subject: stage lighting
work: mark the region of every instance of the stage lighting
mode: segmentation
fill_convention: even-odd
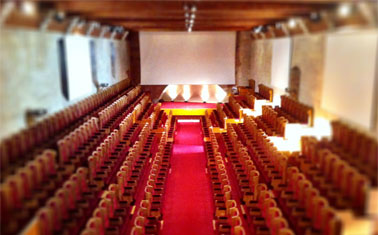
[[[223,102],[223,101],[227,94],[219,85],[216,85],[216,93],[215,95],[218,102]]]
[[[190,96],[190,89],[189,85],[184,85],[183,94],[184,100],[187,101],[189,100]]]
[[[169,86],[165,89],[167,89],[167,93],[171,99],[171,101],[175,101],[174,100],[177,96],[178,94],[177,89],[177,85],[167,85]]]
[[[203,85],[202,88],[201,93],[201,97],[203,101],[203,102],[207,102],[208,101],[210,96],[209,93],[209,89],[208,85]]]

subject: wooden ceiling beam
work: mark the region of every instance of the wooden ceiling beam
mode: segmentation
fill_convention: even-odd
[[[200,27],[195,27],[194,26],[193,31],[243,31],[250,30],[250,27],[242,26],[231,26],[233,27],[223,26],[216,27],[210,26],[202,26]],[[150,26],[146,27],[140,26],[132,30],[135,31],[179,31],[184,32],[182,31],[187,31],[187,29],[183,27],[172,27],[168,28],[163,26]]]
[[[185,29],[185,22],[179,21],[108,21],[107,24],[110,24],[122,26],[126,28],[136,29],[137,28],[159,27],[163,28],[165,27],[170,28],[181,27]],[[193,29],[200,27],[214,27],[214,28],[223,26],[224,27],[254,27],[259,25],[272,23],[269,21],[216,21],[200,21],[194,23]]]
[[[76,1],[61,1],[53,3],[55,8],[64,11],[69,15],[78,15],[88,20],[97,21],[104,24],[119,25],[134,30],[141,28],[157,27],[162,28],[174,29],[177,23],[180,27],[185,25],[184,11],[183,7],[186,3],[196,5],[197,9],[195,23],[196,26],[200,25],[202,21],[207,25],[229,27],[241,27],[249,29],[257,25],[261,25],[267,22],[271,23],[287,19],[288,17],[308,15],[311,12],[334,7],[333,3],[321,1],[321,5],[318,1],[304,1],[300,3],[296,2],[283,2],[267,1],[261,2],[227,1],[218,2],[208,1],[196,1],[194,2],[180,1],[102,1],[94,0],[89,3],[84,0]]]
[[[293,16],[298,16],[308,14],[311,10],[305,11],[285,11],[274,10],[270,11],[254,11],[226,12],[228,11],[214,13],[204,12],[200,12],[196,14],[196,20],[201,19],[218,20],[225,19],[234,20],[238,19],[242,20],[263,19],[279,19],[288,17]],[[180,19],[185,20],[184,13],[180,14],[173,13],[169,14],[155,14],[157,15],[149,14],[144,14],[137,12],[129,12],[125,13],[117,12],[101,12],[99,13],[82,14],[86,18],[90,19],[105,20],[110,20],[112,19],[117,20],[124,19],[137,20],[148,19],[152,20],[173,19]]]
[[[79,0],[77,1],[61,1],[53,3],[57,9],[72,12],[80,12],[85,13],[106,11],[109,12],[118,12],[137,11],[142,14],[146,12],[158,12],[162,13],[179,12],[184,13],[183,7],[185,2],[171,1],[97,1],[87,1]],[[315,2],[309,2],[301,1],[294,4],[292,2],[284,4],[280,3],[262,2],[257,3],[241,1],[242,2],[204,2],[199,2],[188,3],[196,5],[198,12],[208,11],[209,12],[226,11],[230,12],[235,11],[260,10],[300,10],[304,11],[316,8],[324,8],[333,5],[332,3],[323,4],[319,4]]]

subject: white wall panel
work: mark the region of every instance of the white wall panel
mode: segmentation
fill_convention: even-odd
[[[271,85],[275,88],[277,88],[283,91],[288,87],[290,65],[291,45],[291,38],[282,38],[280,39],[276,39],[272,40],[272,60]]]
[[[321,102],[322,108],[343,118],[361,125],[369,129],[371,124],[373,98],[373,92],[375,71],[377,64],[376,51],[377,53],[377,42],[378,36],[376,31],[366,32],[328,34],[326,41],[326,47],[325,68]]]

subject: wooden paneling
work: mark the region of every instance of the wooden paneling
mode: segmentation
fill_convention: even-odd
[[[186,31],[184,5],[196,6],[195,18],[193,30],[249,30],[256,26],[261,25],[271,24],[278,21],[282,21],[294,16],[299,16],[308,15],[310,12],[333,8],[338,1],[312,0],[293,1],[291,0],[273,0],[265,1],[261,0],[247,1],[150,1],[101,1],[97,0],[91,1],[80,0],[76,1],[48,1],[43,3],[65,12],[69,15],[78,15],[88,20],[94,20],[106,24],[123,26],[129,30],[163,30]]]

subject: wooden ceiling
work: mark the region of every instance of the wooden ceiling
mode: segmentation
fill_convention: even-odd
[[[192,6],[196,6],[195,18],[193,31],[203,31],[230,30],[234,31],[249,30],[257,26],[271,24],[282,21],[295,16],[308,16],[311,12],[334,8],[341,1],[335,0],[331,1],[321,0],[303,0],[299,1],[287,0],[263,0],[241,1],[232,0],[226,1],[140,1],[85,0],[48,1],[43,3],[60,11],[64,11],[69,16],[80,16],[89,21],[93,20],[107,25],[122,26],[128,30],[139,31],[185,31],[185,14],[184,5]]]

